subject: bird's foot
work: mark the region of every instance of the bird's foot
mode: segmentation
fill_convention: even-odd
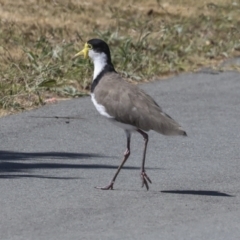
[[[148,191],[149,189],[148,182],[151,183],[152,183],[152,182],[148,176],[147,175],[145,171],[142,171],[141,174],[142,183],[142,187],[144,187],[145,184],[146,187]]]
[[[104,187],[95,187],[96,189],[107,190],[113,190],[114,181],[111,181],[110,184]]]

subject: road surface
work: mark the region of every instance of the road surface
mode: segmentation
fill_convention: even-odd
[[[240,239],[240,74],[235,72],[216,73],[212,72],[201,72],[193,74],[183,74],[170,79],[141,85],[144,90],[153,97],[167,113],[180,123],[188,133],[188,137],[168,137],[152,132],[148,133],[150,138],[146,161],[147,173],[153,182],[149,191],[141,187],[140,174],[143,140],[139,134],[133,134],[131,155],[114,186],[116,190],[110,191],[97,190],[93,186],[106,185],[113,176],[125,150],[126,141],[124,132],[99,115],[88,97],[65,101],[35,110],[5,117],[0,119],[0,205],[1,209],[0,220],[0,240],[51,240],[86,239],[120,240],[124,239],[149,240],[199,239],[203,240]]]

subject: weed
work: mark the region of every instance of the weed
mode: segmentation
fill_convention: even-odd
[[[240,19],[240,2],[236,0],[218,0],[216,4],[209,0],[203,2],[192,0],[160,0],[147,0],[113,1],[92,0],[83,2],[75,0],[68,1],[58,0],[39,0],[35,2],[28,0],[23,1],[5,0],[0,0],[1,9],[0,28],[0,114],[19,111],[44,105],[47,98],[78,97],[88,93],[92,75],[92,64],[85,60],[80,58],[72,60],[72,56],[83,47],[84,42],[91,38],[96,37],[104,39],[110,45],[111,49],[113,62],[117,70],[125,77],[137,82],[187,71],[194,71],[203,66],[217,66],[224,59],[239,55],[240,47],[240,33],[239,29]]]

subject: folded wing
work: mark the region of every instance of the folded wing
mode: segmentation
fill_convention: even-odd
[[[144,131],[154,130],[159,133],[166,135],[186,135],[186,132],[182,129],[180,125],[168,115],[162,111],[161,107],[148,95],[142,90],[136,86],[125,81],[116,73],[109,73],[103,76],[103,77],[96,87],[94,91],[95,97],[98,103],[104,105],[108,114],[114,117],[116,121],[135,126],[140,129]]]

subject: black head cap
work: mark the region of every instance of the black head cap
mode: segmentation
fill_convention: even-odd
[[[109,47],[107,43],[100,39],[92,39],[87,42],[87,43],[91,45],[93,50],[96,52],[100,52],[98,53],[104,52],[107,56],[108,62],[111,63],[111,56]]]

